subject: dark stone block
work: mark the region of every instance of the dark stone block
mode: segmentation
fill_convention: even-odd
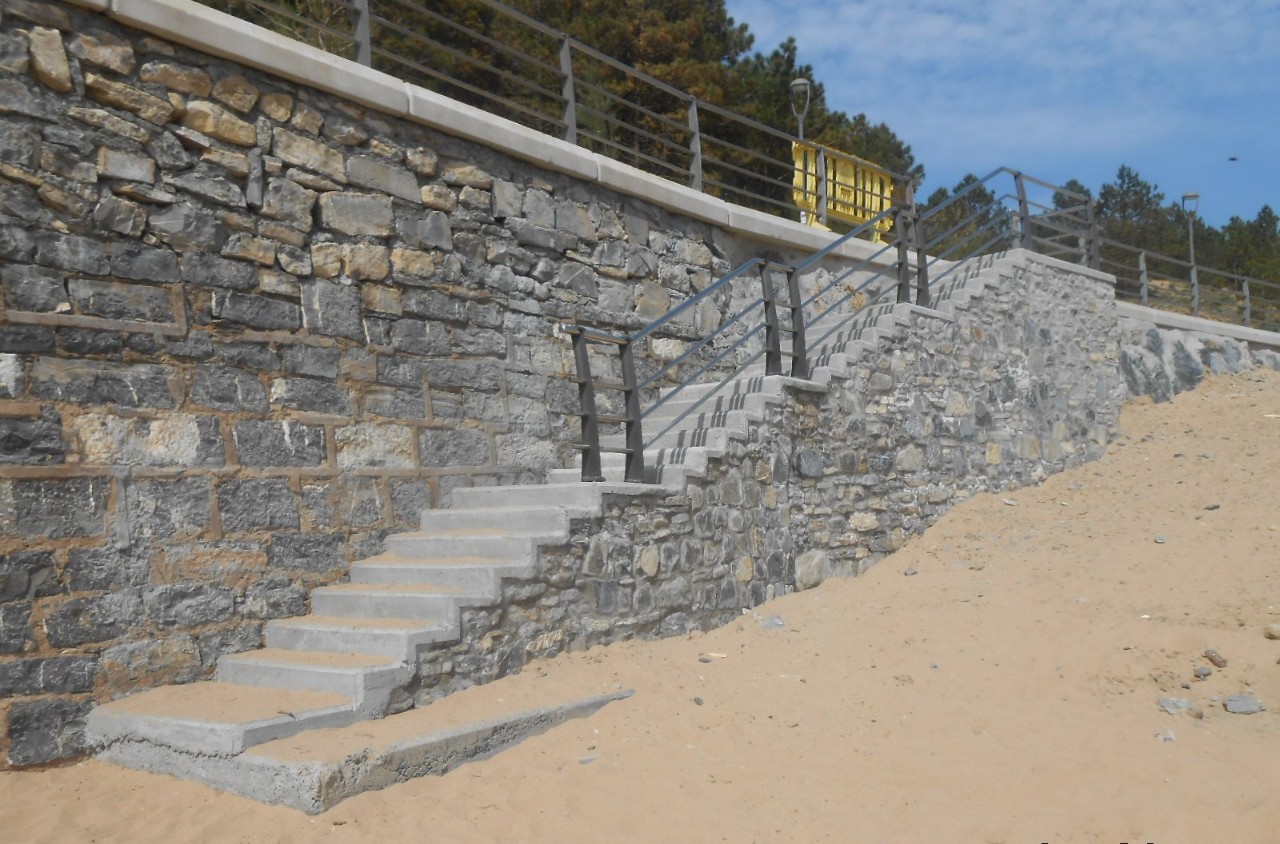
[[[110,260],[105,246],[96,240],[75,235],[45,232],[37,235],[35,259],[39,264],[60,269],[97,275],[106,275],[110,270]]]
[[[31,605],[29,601],[0,604],[0,654],[9,653],[20,653],[29,645],[34,645],[35,641],[30,623]]]
[[[353,412],[350,392],[334,383],[322,380],[303,378],[276,378],[272,385],[271,400],[274,405],[300,410],[341,415],[349,415]]]
[[[1175,392],[1181,392],[1193,389],[1204,377],[1204,368],[1187,349],[1181,341],[1174,342],[1172,358]]]
[[[115,331],[106,331],[82,328],[59,328],[56,333],[58,349],[70,355],[79,357],[92,355],[118,357],[124,346],[124,338],[122,333]]]
[[[244,410],[257,413],[265,413],[269,408],[264,388],[258,378],[237,368],[212,365],[200,365],[196,367],[191,397],[193,403],[218,410],[237,411]]]
[[[52,328],[41,326],[15,325],[7,325],[0,329],[0,353],[18,353],[51,352],[55,350],[55,334]]]
[[[234,427],[234,437],[240,464],[248,466],[321,466],[327,455],[324,429],[319,426],[310,426],[291,422],[246,420],[237,422]]]
[[[31,260],[35,253],[35,235],[26,229],[15,226],[0,226],[0,257],[14,262],[26,262]]]
[[[146,407],[170,409],[176,405],[168,381],[169,371],[165,367],[149,364],[126,364],[81,360],[65,360],[41,358],[32,367],[30,390],[36,397],[76,403],[82,405],[117,405],[123,407]]]
[[[290,529],[297,530],[300,526],[297,502],[286,481],[282,479],[269,478],[265,479],[227,480],[218,489],[219,508],[224,531],[235,532]]]
[[[323,279],[301,282],[303,311],[306,326],[310,331],[324,335],[345,337],[357,340],[365,340],[361,315],[361,294],[358,288]]]
[[[197,269],[190,270],[192,277],[188,277],[188,262],[195,256],[203,253],[220,251],[228,237],[225,226],[207,211],[185,203],[179,203],[151,213],[149,220],[150,232],[173,248],[186,253],[182,259],[183,280],[212,285],[207,274],[203,274]],[[235,286],[230,284],[221,284],[220,286]]]
[[[33,132],[24,127],[13,124],[0,125],[0,162],[30,168],[34,166],[37,153],[41,146],[39,137]]]
[[[422,375],[422,364],[414,360],[405,360],[396,356],[385,354],[378,354],[376,363],[377,379],[380,383],[406,387],[420,387]]]
[[[181,143],[171,132],[161,131],[152,135],[146,146],[147,151],[160,167],[166,171],[181,170],[186,169],[194,164],[194,159],[186,152]]]
[[[413,479],[393,479],[389,482],[395,521],[397,525],[418,527],[422,511],[432,509],[432,494],[430,486],[425,480]]]
[[[57,271],[32,265],[12,264],[0,269],[0,279],[4,287],[4,299],[7,306],[14,310],[44,313],[65,310],[70,306],[63,273]]]
[[[169,322],[175,319],[173,303],[166,289],[143,285],[85,279],[73,279],[68,287],[70,298],[80,313],[113,319],[153,322]]]
[[[197,360],[206,360],[212,356],[214,352],[212,341],[207,333],[193,332],[180,339],[170,339],[165,342],[164,351],[169,355],[173,357]]]
[[[125,590],[89,597],[74,597],[53,607],[44,618],[43,626],[50,645],[60,648],[107,641],[123,635],[139,622],[143,602],[135,590]]]
[[[285,329],[290,331],[301,326],[301,309],[295,304],[272,299],[258,295],[216,291],[212,299],[212,316],[218,320],[239,323],[248,327],[269,330]]]
[[[420,449],[422,465],[432,467],[465,466],[477,466],[486,464],[490,460],[488,436],[483,431],[476,429],[426,429],[420,435]]]
[[[201,665],[211,668],[216,665],[217,659],[225,654],[241,652],[262,646],[262,628],[259,623],[247,622],[203,632],[196,636],[196,648]]]
[[[245,590],[244,603],[244,614],[249,618],[268,619],[304,615],[307,610],[307,590],[282,574],[271,574],[251,585]]]
[[[403,290],[402,299],[402,306],[405,313],[428,318],[433,320],[463,323],[467,321],[467,307],[465,302],[458,300],[438,291],[415,289]]]
[[[321,573],[347,567],[342,537],[338,535],[316,534],[291,534],[281,533],[274,536],[268,554],[269,565],[276,568],[293,569]]]
[[[234,594],[230,588],[208,584],[188,584],[153,586],[145,591],[143,601],[147,618],[160,627],[192,627],[224,621],[232,615],[235,603]]]
[[[462,388],[490,392],[498,390],[501,382],[502,370],[500,366],[494,363],[462,360],[427,361],[425,368],[429,386],[434,389],[439,388]]]
[[[107,497],[110,481],[100,478],[68,478],[64,479],[16,479],[12,481],[17,533],[22,536],[55,539],[74,537],[100,536],[104,533]]]
[[[825,467],[823,457],[819,453],[809,450],[801,450],[796,453],[793,460],[794,469],[798,475],[805,478],[819,478],[823,476]]]
[[[257,268],[249,263],[229,259],[201,252],[190,252],[182,256],[181,274],[184,281],[197,285],[242,290],[252,289],[257,283]]]
[[[409,319],[401,319],[394,322],[391,327],[391,345],[399,351],[412,354],[432,356],[446,355],[450,353],[451,347],[448,329],[436,322],[427,322]]]
[[[391,346],[391,331],[394,320],[379,317],[365,316],[363,320],[365,334],[368,344],[374,346]]]
[[[293,374],[326,378],[337,378],[339,371],[340,349],[336,346],[321,347],[306,345],[292,345],[284,348],[282,357],[284,370]]]
[[[281,356],[264,343],[236,342],[221,344],[215,347],[215,354],[220,361],[254,371],[270,372],[279,370],[281,366]]]
[[[89,700],[48,699],[14,704],[9,713],[9,763],[16,766],[40,764],[88,752],[88,748],[84,734],[85,721],[93,703]]]
[[[419,388],[400,388],[377,385],[372,385],[366,392],[364,404],[364,413],[394,418],[420,420],[425,418],[425,393]]]
[[[130,535],[135,542],[142,540],[168,540],[198,535],[207,528],[212,515],[212,482],[207,476],[169,480],[150,480],[134,481],[128,485],[126,494]]]
[[[0,555],[0,603],[22,599],[27,600],[59,594],[63,590],[57,579],[52,552],[46,551],[24,550]]]
[[[404,241],[416,249],[437,249],[445,251],[452,251],[454,247],[453,235],[448,216],[442,211],[430,211],[424,216],[402,217],[396,221],[397,230]]]
[[[138,280],[169,283],[179,280],[178,255],[170,250],[143,246],[139,244],[116,242],[111,249],[111,273],[117,277]]]
[[[73,591],[107,590],[147,584],[149,577],[149,564],[146,558],[136,554],[107,547],[90,549],[71,549],[65,572],[68,588]]]
[[[52,658],[22,659],[0,663],[0,698],[49,694],[74,694],[87,693],[93,690],[97,661],[97,656],[61,656]]]
[[[66,447],[62,437],[62,429],[59,415],[52,408],[46,407],[39,418],[23,417],[0,417],[0,464],[55,464],[64,462]]]

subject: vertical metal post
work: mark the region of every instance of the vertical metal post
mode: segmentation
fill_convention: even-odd
[[[1140,303],[1144,306],[1148,305],[1149,289],[1149,276],[1146,263],[1146,255],[1145,250],[1139,253],[1140,294]]]
[[[781,349],[780,330],[775,293],[768,263],[761,265],[760,275],[766,332],[765,337],[765,363],[767,375],[781,375]]]
[[[788,289],[791,306],[792,318],[792,377],[804,379],[809,378],[809,368],[807,355],[807,344],[800,286],[798,273],[793,267],[788,273]]]
[[[578,379],[581,423],[584,448],[582,454],[582,481],[587,482],[602,482],[604,478],[602,472],[600,443],[594,385],[591,374],[588,350],[588,340],[582,332],[573,333],[572,342]]]
[[[367,67],[371,65],[371,46],[369,0],[354,0],[353,5],[356,16],[353,35],[357,50],[356,59],[358,63]]]
[[[1087,203],[1088,233],[1086,242],[1087,252],[1082,258],[1082,263],[1092,269],[1096,270],[1100,268],[1100,230],[1094,201],[1090,199]]]
[[[628,340],[619,349],[626,415],[625,434],[627,451],[624,477],[627,482],[636,483],[645,483],[645,474],[639,393],[636,380],[632,341]]]
[[[825,226],[828,222],[828,206],[830,194],[829,183],[829,174],[824,147],[817,147],[816,171],[818,191],[817,206],[819,221]]]
[[[1243,285],[1244,309],[1244,323],[1245,327],[1251,327],[1251,302],[1248,278],[1243,278]]]
[[[899,206],[895,212],[895,226],[897,237],[897,293],[896,302],[901,303],[910,302],[911,275],[910,258],[912,249],[910,241],[912,225],[910,220],[911,212],[907,207]]]
[[[1022,248],[1034,250],[1034,239],[1031,234],[1031,225],[1029,207],[1024,178],[1022,172],[1016,172],[1014,177],[1019,209],[1018,216],[1020,234],[1018,240],[1018,245]]]
[[[563,118],[564,130],[563,138],[567,143],[577,144],[576,99],[576,89],[572,63],[572,50],[571,39],[565,37],[562,41],[560,51],[560,67],[563,78],[562,97],[564,104]]]
[[[690,134],[690,175],[691,179],[690,186],[695,190],[701,191],[703,186],[703,158],[697,106],[697,98],[692,98],[688,107],[688,123]]]
[[[1194,224],[1194,211],[1188,215],[1189,249],[1190,271],[1190,278],[1192,297],[1191,313],[1194,317],[1199,315],[1200,295],[1196,262],[1195,257]]]

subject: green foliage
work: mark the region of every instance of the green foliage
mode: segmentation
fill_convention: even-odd
[[[977,176],[970,172],[952,190],[940,188],[930,195],[921,210],[926,251],[931,255],[951,260],[959,259],[978,252],[985,253],[1008,248],[1011,242],[1010,214],[998,202],[994,193],[981,183]]]

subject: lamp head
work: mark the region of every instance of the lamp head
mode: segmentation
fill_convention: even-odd
[[[789,86],[791,97],[791,107],[793,112],[797,117],[801,117],[807,112],[810,102],[812,84],[807,78],[799,77],[793,80]]]
[[[1200,196],[1197,192],[1187,192],[1182,197],[1182,205],[1184,210],[1194,213],[1197,209]]]

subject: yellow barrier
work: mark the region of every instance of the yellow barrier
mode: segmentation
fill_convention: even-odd
[[[807,224],[826,229],[827,220],[834,219],[857,225],[868,222],[891,207],[893,203],[894,185],[892,174],[872,163],[820,146],[801,141],[792,143],[794,161],[793,202],[802,211]],[[887,217],[874,224],[874,240],[879,243],[892,225],[892,217]]]

